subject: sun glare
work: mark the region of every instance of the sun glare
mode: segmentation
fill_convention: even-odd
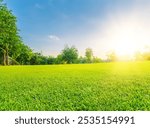
[[[128,22],[117,26],[117,25],[112,27],[111,29],[109,41],[112,45],[112,50],[114,50],[117,55],[120,56],[126,56],[133,57],[135,53],[136,52],[141,50],[142,47],[143,49],[146,44],[149,45],[150,40],[149,35],[150,34],[148,30],[147,32],[146,26],[142,26],[144,25],[139,23],[138,24],[134,24],[134,22]]]
[[[129,35],[125,34],[123,35],[119,35],[117,40],[116,41],[114,48],[115,51],[117,55],[122,55],[120,56],[125,55],[133,55],[136,51],[138,49],[137,46],[135,38],[134,40],[135,37],[134,36],[132,37]]]
[[[121,55],[129,55],[133,54],[135,50],[134,46],[133,46],[128,42],[124,43],[124,42],[121,43],[116,45],[116,47],[114,49],[116,53],[116,54]]]

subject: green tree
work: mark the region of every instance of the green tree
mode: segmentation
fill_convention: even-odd
[[[48,64],[48,57],[43,55],[42,54],[37,52],[38,53],[34,53],[30,61],[30,64],[35,65],[44,65]]]
[[[3,65],[9,65],[9,55],[10,57],[12,53],[10,51],[14,48],[12,47],[16,47],[21,41],[21,39],[18,33],[18,30],[16,24],[16,18],[12,13],[10,10],[8,10],[7,6],[4,4],[3,4],[2,0],[0,2],[0,49],[3,54],[3,58],[2,56],[3,61]]]
[[[80,64],[86,63],[86,58],[81,56],[78,58],[78,63],[82,63]]]
[[[97,57],[93,57],[93,63],[98,63],[102,62],[102,59]]]
[[[74,63],[76,63],[78,58],[78,50],[73,46],[69,47],[66,45],[64,49],[62,51],[61,56],[62,54],[62,59],[65,63],[69,64]]]
[[[64,64],[65,63],[62,58],[62,54],[61,54],[57,55],[57,56],[55,60],[55,64]]]
[[[50,64],[55,64],[56,58],[52,56],[49,56],[47,59],[47,63]]]
[[[87,48],[85,51],[85,55],[87,62],[88,63],[92,63],[93,56],[93,52],[91,48]]]

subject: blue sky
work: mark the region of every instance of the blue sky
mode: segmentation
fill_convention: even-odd
[[[128,38],[128,42],[131,43],[131,39],[135,43],[131,38],[130,35],[125,36],[124,33],[133,32],[138,31],[138,33],[133,35],[135,39],[139,35],[143,34],[144,37],[135,40],[143,41],[143,38],[147,38],[144,41],[145,45],[149,45],[150,40],[148,36],[149,32],[149,27],[147,27],[150,20],[150,2],[147,0],[139,1],[141,0],[4,0],[10,10],[11,9],[18,19],[17,25],[20,30],[20,34],[26,44],[36,51],[41,52],[45,55],[52,55],[56,56],[63,49],[65,44],[72,45],[76,46],[79,50],[80,55],[84,55],[84,50],[88,47],[92,48],[95,55],[100,57],[104,57],[109,50],[115,49],[118,45],[117,43],[123,42],[124,38]],[[143,44],[139,43],[138,42],[136,50]],[[122,37],[121,41],[118,37]],[[123,46],[125,44],[120,44]]]

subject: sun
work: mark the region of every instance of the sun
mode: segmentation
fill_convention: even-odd
[[[135,57],[136,53],[140,52],[141,53],[145,52],[145,46],[150,46],[150,29],[149,22],[146,21],[148,20],[143,20],[142,18],[135,14],[135,16],[133,13],[132,17],[128,16],[129,15],[121,16],[117,16],[114,18],[108,20],[110,21],[105,22],[101,30],[97,32],[96,36],[95,36],[91,38],[92,42],[98,42],[95,46],[94,46],[97,51],[101,51],[97,53],[101,54],[100,52],[109,53],[113,51],[118,56],[116,57],[122,60],[131,60],[135,59]],[[104,53],[103,56],[105,57]]]
[[[115,50],[116,54],[120,56],[127,55],[131,56],[132,55],[138,50],[136,43],[136,40],[135,42],[134,37],[130,37],[126,35],[125,37],[121,36],[117,37],[119,38],[118,41],[116,41],[114,48],[114,52]]]
[[[134,56],[135,52],[140,50],[143,46],[144,48],[144,41],[145,43],[150,41],[150,39],[148,35],[147,37],[148,33],[145,31],[143,32],[144,29],[143,28],[141,29],[133,24],[127,24],[125,25],[124,23],[124,26],[121,26],[113,31],[113,35],[110,36],[112,37],[110,41],[112,45],[113,50],[115,51],[118,56]]]

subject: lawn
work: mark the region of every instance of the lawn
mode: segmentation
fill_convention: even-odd
[[[67,65],[63,65],[29,66],[0,66],[0,110],[133,110],[150,110],[150,62],[118,62],[114,63],[87,64]]]

